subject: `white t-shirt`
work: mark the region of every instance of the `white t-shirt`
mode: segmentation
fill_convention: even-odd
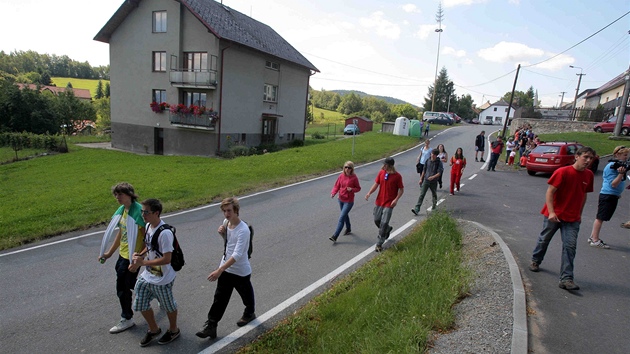
[[[224,257],[222,259],[220,265],[221,266],[231,257],[235,258],[235,263],[230,266],[226,271],[239,276],[247,276],[252,272],[250,263],[248,257],[247,252],[249,248],[250,238],[250,232],[247,224],[243,220],[232,230],[228,225],[227,230],[227,243]]]
[[[176,274],[169,262],[169,264],[158,266],[145,266],[145,270],[141,274],[142,278],[149,283],[156,285],[166,285],[172,282],[176,278]],[[173,245],[174,235],[169,229],[164,229],[159,235],[158,241],[159,251],[163,254],[174,251]],[[153,250],[151,250],[151,240],[155,231],[165,222],[161,221],[158,227],[154,228],[149,224],[147,224],[147,231],[145,237],[145,243],[149,249],[148,256],[148,260],[153,260],[161,257]]]

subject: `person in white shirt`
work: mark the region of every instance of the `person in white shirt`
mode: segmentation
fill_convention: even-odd
[[[136,297],[134,301],[134,311],[140,311],[148,325],[149,329],[140,343],[142,347],[146,346],[162,332],[157,323],[150,303],[153,299],[157,299],[161,306],[167,313],[169,328],[159,340],[158,344],[168,344],[179,337],[180,331],[177,325],[177,305],[173,297],[172,289],[176,274],[171,265],[171,258],[173,250],[174,235],[170,228],[161,220],[162,204],[158,199],[148,199],[142,202],[142,215],[146,223],[145,246],[141,253],[134,253],[130,270],[135,271],[142,266],[146,268],[140,275],[135,286]],[[152,237],[158,237],[158,249],[153,249],[152,242]]]
[[[209,274],[207,278],[210,282],[217,281],[217,286],[214,296],[214,300],[203,328],[195,334],[201,338],[209,337],[213,339],[217,337],[217,325],[222,318],[227,307],[234,288],[238,292],[245,307],[242,317],[236,324],[240,327],[244,326],[256,318],[254,291],[251,281],[251,275],[252,271],[248,255],[251,234],[248,225],[239,218],[240,206],[237,198],[230,197],[223,200],[220,206],[225,218],[224,222],[218,229],[218,233],[224,238],[225,246],[224,254],[218,268]]]

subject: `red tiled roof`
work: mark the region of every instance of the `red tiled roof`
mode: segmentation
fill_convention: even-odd
[[[89,90],[85,89],[71,88],[75,96],[80,99],[91,100],[92,98]],[[44,85],[40,85],[40,91],[47,90],[56,95],[65,92],[66,88],[64,87],[48,86]],[[24,84],[18,83],[17,86],[21,89],[27,87],[31,90],[36,90],[38,85],[32,84]]]

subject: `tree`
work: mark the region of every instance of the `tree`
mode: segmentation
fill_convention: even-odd
[[[521,116],[528,118],[542,118],[542,113],[535,111],[534,102],[535,93],[534,89],[531,85],[527,92],[515,91],[512,102],[512,107],[521,107],[522,111]],[[511,92],[506,92],[502,98],[505,102],[510,103]]]
[[[473,106],[473,100],[470,94],[466,94],[461,96],[457,101],[456,107],[450,110],[454,112],[458,115],[463,118],[470,119],[474,118],[475,114],[472,108]]]
[[[96,111],[96,126],[98,131],[102,131],[107,129],[111,129],[111,116],[110,99],[105,97],[94,100],[93,105]]]
[[[95,99],[99,99],[105,97],[104,93],[103,84],[101,79],[99,79],[97,86],[95,95]]]
[[[105,97],[109,98],[110,96],[110,84],[108,81],[105,86],[105,91],[104,93]]]
[[[431,85],[428,88],[428,93],[423,106],[425,111],[430,111],[432,106],[433,91],[435,90],[435,102],[434,109],[438,112],[447,112],[449,102],[449,96],[451,99],[451,105],[456,105],[457,98],[454,93],[454,84],[448,77],[447,70],[443,67],[440,71],[437,79],[435,83],[435,86]]]
[[[86,120],[96,121],[96,111],[92,104],[81,100],[75,97],[72,90],[67,89],[65,92],[59,94],[56,100],[55,111],[60,119],[61,125],[69,136],[70,135],[75,132],[75,122]]]
[[[419,114],[417,110],[410,104],[400,104],[398,105],[393,105],[392,110],[392,111],[396,116],[401,117],[399,116],[405,117],[409,119],[417,119]]]
[[[347,115],[358,112],[362,110],[362,102],[358,95],[354,94],[355,93],[351,93],[343,96],[340,103],[337,108],[337,112]]]
[[[48,71],[46,71],[42,73],[41,77],[40,84],[50,86],[52,83],[51,77]]]

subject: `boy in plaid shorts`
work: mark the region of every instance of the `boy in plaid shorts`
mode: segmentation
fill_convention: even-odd
[[[166,311],[169,322],[169,328],[163,336],[158,340],[158,344],[167,344],[179,337],[180,331],[177,325],[177,305],[173,297],[172,289],[176,274],[171,265],[174,235],[170,229],[164,228],[156,235],[157,231],[164,223],[161,219],[162,205],[158,199],[147,199],[142,203],[142,215],[146,223],[145,246],[141,253],[135,253],[130,267],[136,271],[140,266],[145,266],[145,270],[140,275],[136,283],[135,289],[136,297],[134,301],[134,310],[141,312],[149,327],[148,331],[139,344],[143,347],[147,345],[162,332],[155,319],[154,313],[150,304],[151,300],[157,299],[161,307]],[[152,237],[158,237],[159,249],[152,249]]]

